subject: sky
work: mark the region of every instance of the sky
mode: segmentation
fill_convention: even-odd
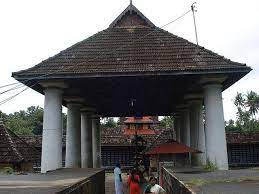
[[[129,5],[129,0],[111,0],[107,1],[101,0],[23,0],[10,0],[6,1],[0,1],[0,87],[7,84],[15,82],[10,73],[31,67],[48,58],[56,54],[70,46],[108,27],[111,22]],[[259,94],[259,1],[257,0],[219,0],[215,1],[209,0],[196,0],[197,4],[197,9],[196,16],[199,44],[209,49],[234,61],[244,63],[253,68],[253,71],[229,88],[223,92],[223,101],[225,120],[235,119],[236,111],[233,100],[237,92],[247,93],[251,89]],[[188,10],[194,1],[186,0],[133,0],[133,4],[148,18],[157,26],[162,26],[178,17]],[[43,107],[44,101],[44,96],[30,89],[19,95],[8,102],[0,106],[0,110],[6,113],[10,113],[24,109],[30,106],[39,106]],[[193,20],[191,12],[182,19],[164,28],[166,30],[195,43],[195,38]],[[5,99],[17,93],[19,89],[5,94],[0,94],[0,102]],[[0,93],[7,89],[9,88],[0,88]]]

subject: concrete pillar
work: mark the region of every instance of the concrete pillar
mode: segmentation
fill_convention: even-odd
[[[42,146],[41,169],[41,173],[45,173],[50,170],[55,170],[62,167],[62,89],[54,88],[49,87],[44,90],[45,96],[44,106],[43,125]]]
[[[209,84],[204,86],[204,91],[205,117],[205,126],[206,142],[207,160],[217,166],[218,170],[228,170],[228,161],[225,130],[224,122],[224,118],[222,98],[222,88],[221,84]]]
[[[93,168],[100,168],[101,166],[101,139],[100,122],[100,117],[96,116],[93,116],[92,119],[92,131],[93,153]]]
[[[81,105],[77,103],[72,102],[68,102],[67,107],[67,122],[66,141],[66,165],[65,163],[66,168],[80,168],[81,166],[81,118],[80,109]]]
[[[176,115],[178,116],[175,116],[175,124],[174,124],[176,136],[176,140],[177,142],[181,142],[181,132],[180,134],[181,123],[180,116]]]
[[[206,155],[205,136],[203,118],[203,112],[202,99],[197,99],[193,100],[190,100],[190,124],[191,132],[190,130],[191,136],[191,147],[193,147],[197,149],[203,153],[196,154],[192,154],[192,164],[200,166],[201,165],[205,165],[206,163]]]
[[[91,113],[86,111],[82,111],[84,112],[81,112],[81,162],[82,168],[92,168],[93,166],[93,159],[92,140],[92,122]]]
[[[182,129],[184,132],[183,143],[188,146],[190,146],[190,114],[189,109],[183,109],[182,112],[183,124]]]

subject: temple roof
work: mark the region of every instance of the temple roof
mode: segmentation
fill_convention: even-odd
[[[157,123],[155,124],[159,123],[154,121],[153,120],[151,116],[144,116],[142,117],[127,117],[125,121],[124,120],[124,124],[131,124],[129,123],[136,124],[142,124],[146,123],[151,124]]]
[[[127,76],[139,74],[151,74],[159,75],[164,74],[168,75],[191,74],[195,74],[204,72],[217,73],[221,72],[234,73],[241,73],[245,74],[252,69],[243,64],[229,60],[218,54],[204,48],[196,45],[184,39],[157,27],[148,19],[133,5],[129,5],[111,24],[110,27],[74,45],[54,56],[46,60],[31,68],[13,73],[13,77],[20,81],[32,77],[36,79],[97,77],[118,76]],[[42,76],[37,78],[35,76]]]
[[[109,27],[111,28],[118,27],[125,27],[125,28],[134,26],[134,27],[138,26],[145,27],[155,27],[155,25],[147,18],[132,4],[130,4],[115,20],[111,23]]]
[[[200,151],[185,145],[174,141],[173,142],[157,145],[158,146],[154,147],[144,154],[150,155],[163,154],[169,154],[186,153],[201,153]]]
[[[19,163],[24,161],[26,162],[31,161],[35,161],[40,159],[40,151],[38,150],[34,147],[25,142],[25,141],[10,130],[6,128],[2,122],[0,120],[0,163]]]

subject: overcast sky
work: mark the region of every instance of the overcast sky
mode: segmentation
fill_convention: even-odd
[[[0,86],[15,82],[10,73],[31,67],[76,43],[108,27],[111,22],[128,6],[130,0],[111,0],[107,1],[101,0],[23,0],[0,1]],[[225,118],[227,120],[235,117],[236,110],[233,104],[233,99],[238,91],[245,93],[250,90],[259,91],[259,0],[253,0],[239,1],[237,0],[197,0],[197,23],[199,42],[202,46],[228,58],[234,61],[245,63],[254,70],[223,93]],[[188,10],[194,1],[184,0],[133,0],[133,4],[148,18],[157,26],[161,26],[174,19]],[[38,105],[43,107],[44,99],[42,95],[30,89],[0,107],[1,111],[8,113],[21,110],[33,105]],[[192,15],[190,14],[177,22],[166,27],[165,30],[189,40],[195,43],[195,37],[193,25]],[[0,96],[0,102],[18,91],[14,91]],[[4,90],[0,88],[0,93]]]

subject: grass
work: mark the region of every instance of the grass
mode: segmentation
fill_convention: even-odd
[[[207,163],[204,167],[203,166],[204,170],[211,172],[218,170],[217,166],[213,163],[208,160],[207,159]]]

